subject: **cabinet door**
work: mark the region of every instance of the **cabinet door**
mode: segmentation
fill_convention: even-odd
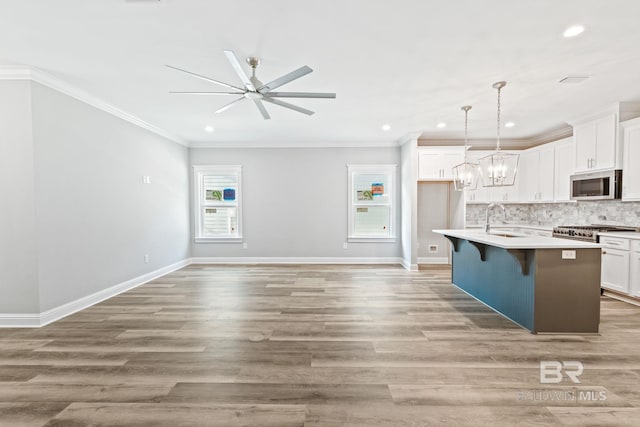
[[[593,165],[594,169],[615,168],[617,133],[617,116],[613,114],[596,121],[596,146],[595,161]]]
[[[464,156],[463,152],[442,152],[440,163],[443,170],[443,177],[448,180],[453,180],[453,167],[460,164],[464,161]]]
[[[623,184],[623,189],[622,196],[623,200],[640,200],[640,168],[637,166],[640,165],[640,125],[625,129],[624,137]]]
[[[539,189],[538,185],[539,163],[539,153],[536,149],[532,151],[528,150],[521,154],[519,162],[520,166],[518,171],[519,177],[515,178],[519,181],[519,190],[520,195],[519,199],[526,202],[531,201],[536,201]]]
[[[567,142],[558,143],[555,148],[555,154],[554,193],[554,199],[557,201],[570,201],[570,175],[574,172],[575,166],[575,145],[572,139],[568,139]]]
[[[553,146],[545,146],[539,150],[539,165],[537,174],[538,180],[538,201],[553,201],[554,197],[554,163],[555,151]]]
[[[418,179],[423,180],[427,180],[431,179],[436,180],[442,179],[441,157],[441,153],[437,152],[419,151],[418,156]]]
[[[575,163],[577,171],[584,171],[592,169],[592,161],[596,155],[596,122],[593,121],[574,127],[574,136],[576,155],[576,159]]]
[[[452,167],[463,162],[463,152],[461,147],[460,149],[440,150],[431,150],[427,149],[419,150],[418,155],[418,180],[432,180],[436,181],[447,180],[452,180],[453,176]]]
[[[630,255],[630,273],[629,290],[629,294],[635,297],[640,297],[640,253],[636,252],[632,252]]]
[[[629,292],[629,273],[630,269],[629,264],[629,252],[614,249],[604,248],[602,251],[601,265],[602,269],[601,274],[601,287],[620,292],[627,293]]]

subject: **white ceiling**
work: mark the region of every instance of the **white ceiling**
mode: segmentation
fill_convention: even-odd
[[[391,145],[412,132],[435,138],[460,138],[463,125],[462,105],[471,103],[470,135],[477,139],[495,135],[496,94],[491,84],[504,79],[509,83],[503,91],[503,119],[516,122],[516,127],[502,131],[505,138],[526,138],[558,127],[570,119],[593,112],[617,101],[640,101],[640,0],[439,0],[325,0],[321,1],[275,0],[213,1],[209,0],[111,1],[61,0],[0,0],[0,64],[21,64],[36,67],[194,145],[240,144],[325,145]],[[263,60],[257,75],[264,83],[306,64],[315,72],[278,90],[336,92],[337,99],[289,100],[317,112],[308,116],[267,104],[272,120],[264,121],[253,104],[246,101],[216,116],[212,112],[234,98],[169,95],[170,90],[225,90],[164,67],[166,63],[236,85],[242,85],[223,54],[223,49],[233,49],[240,59],[257,55]],[[564,39],[561,32],[572,24],[584,24],[586,32],[572,39]],[[592,76],[580,85],[562,85],[557,82],[566,75]],[[393,130],[384,133],[380,126],[389,122]],[[215,133],[204,132],[205,125],[214,125]],[[441,120],[449,125],[442,130],[435,127]]]

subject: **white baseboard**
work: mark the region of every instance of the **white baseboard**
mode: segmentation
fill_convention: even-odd
[[[449,264],[449,260],[448,257],[418,257],[418,264]]]
[[[40,313],[7,314],[0,313],[0,328],[27,328],[38,327],[42,326],[40,323]]]
[[[400,263],[406,270],[411,271],[418,271],[418,264],[411,264],[409,260],[403,259],[402,260],[401,258]]]
[[[184,267],[190,264],[190,260],[186,259],[175,263],[134,278],[127,281],[102,290],[92,294],[40,313],[22,314],[0,314],[0,327],[9,327],[13,328],[28,327],[41,327],[79,311],[150,281],[169,273]]]
[[[193,257],[189,260],[191,264],[401,264],[402,260],[398,257]]]

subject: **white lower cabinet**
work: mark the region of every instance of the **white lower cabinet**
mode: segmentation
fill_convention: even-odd
[[[634,240],[631,245],[630,262],[629,292],[629,294],[635,297],[640,297],[640,240]]]
[[[602,250],[601,265],[601,287],[626,294],[633,294],[635,288],[636,296],[640,295],[637,290],[638,286],[638,266],[640,266],[640,240],[631,239],[606,235],[600,236],[599,243],[603,246]]]
[[[603,248],[602,253],[602,258],[601,287],[619,292],[628,293],[629,291],[629,259],[630,255],[628,251],[607,248]]]

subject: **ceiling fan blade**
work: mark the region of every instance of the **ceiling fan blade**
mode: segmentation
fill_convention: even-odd
[[[241,92],[199,92],[179,91],[171,91],[168,93],[173,94],[195,95],[242,95],[245,93]]]
[[[247,89],[251,91],[255,91],[256,90],[254,86],[242,68],[234,52],[230,50],[224,50],[225,55],[236,73],[240,78],[242,82]]]
[[[272,98],[277,97],[301,98],[336,98],[336,93],[322,93],[300,92],[268,92],[268,96]]]
[[[169,65],[165,65],[166,67],[171,68],[175,70],[180,71],[200,79],[220,85],[228,88],[238,90],[238,91],[242,91],[244,90],[240,88],[223,82],[221,82],[211,78],[194,73],[186,70],[182,69]]]
[[[270,119],[270,116],[261,100],[259,99],[254,99],[253,101],[261,113],[264,119],[266,120]]]
[[[313,70],[306,65],[302,67],[268,83],[258,88],[258,92],[265,94],[281,86],[312,72]]]
[[[231,102],[227,104],[215,111],[216,115],[218,113],[220,113],[228,109],[238,102],[243,100],[246,99],[243,95],[242,97],[238,98]]]
[[[299,112],[308,115],[312,115],[315,113],[314,112],[298,106],[282,101],[277,99],[273,99],[266,96],[262,98],[262,100],[268,102]]]

